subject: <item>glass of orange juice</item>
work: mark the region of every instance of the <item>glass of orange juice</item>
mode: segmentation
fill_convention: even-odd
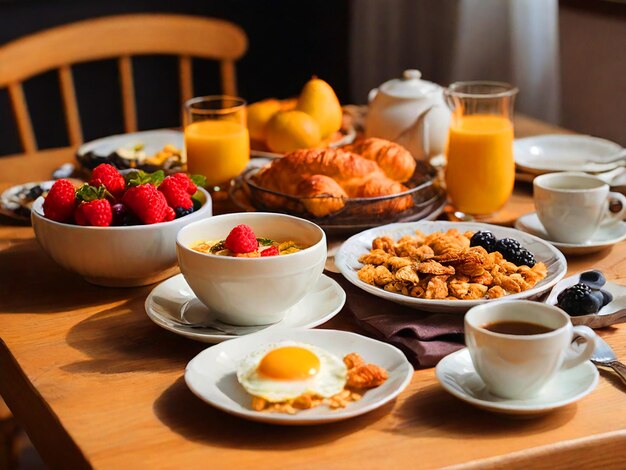
[[[447,149],[446,186],[455,209],[469,215],[481,217],[487,217],[500,210],[509,198],[513,190],[515,174],[515,167],[513,155],[513,143],[514,135],[512,117],[515,96],[518,92],[518,88],[506,83],[484,81],[455,82],[445,90],[446,99],[452,110],[452,117],[449,131]]]
[[[198,174],[206,176],[207,187],[214,196],[227,198],[227,191],[232,179],[239,175],[245,169],[250,157],[250,147],[249,138],[246,122],[246,102],[242,98],[219,95],[192,98],[184,104],[184,137],[188,172],[192,174]]]

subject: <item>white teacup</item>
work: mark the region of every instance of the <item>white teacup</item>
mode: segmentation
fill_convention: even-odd
[[[556,375],[559,370],[573,367],[589,359],[594,351],[595,333],[586,326],[573,326],[568,315],[559,308],[541,302],[519,301],[501,301],[479,305],[469,310],[465,317],[465,340],[475,369],[487,386],[490,392],[501,397],[513,399],[525,399],[538,395],[543,387]],[[532,334],[509,334],[491,331],[508,326],[502,322],[531,324],[545,328],[547,332]],[[583,347],[579,348],[573,341],[577,336],[584,340]]]
[[[538,217],[553,241],[576,244],[585,242],[591,239],[600,225],[615,223],[622,219],[626,213],[626,197],[622,194],[609,191],[609,185],[594,176],[583,173],[570,172],[544,174],[535,178],[533,183],[534,191],[534,201]],[[612,199],[621,202],[622,208],[618,213],[610,213],[609,204]]]

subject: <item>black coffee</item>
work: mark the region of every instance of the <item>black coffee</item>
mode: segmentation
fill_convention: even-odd
[[[516,321],[500,321],[483,325],[482,328],[486,329],[490,331],[503,334],[518,335],[533,335],[547,333],[555,329],[546,326],[528,322]]]

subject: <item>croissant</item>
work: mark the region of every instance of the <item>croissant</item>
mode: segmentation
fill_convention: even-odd
[[[414,172],[416,167],[416,161],[409,151],[400,145],[394,142],[378,138],[369,138],[344,147],[344,150],[352,152],[362,156],[370,160],[375,161],[388,177],[397,181],[404,182],[410,179]]]
[[[312,149],[310,150],[297,150],[263,167],[255,177],[255,183],[260,187],[276,192],[299,197],[308,211],[317,217],[323,217],[341,210],[345,205],[345,198],[386,196],[396,194],[408,190],[404,185],[389,178],[381,169],[376,162],[352,153],[337,149]],[[378,202],[369,206],[365,213],[372,215],[389,211],[399,212],[409,208],[413,202],[410,195],[400,198]],[[278,208],[282,207],[279,197],[268,194],[259,194],[260,199],[269,207]]]

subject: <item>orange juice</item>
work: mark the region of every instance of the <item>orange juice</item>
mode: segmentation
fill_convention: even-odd
[[[509,198],[513,189],[515,174],[513,151],[513,126],[509,119],[501,116],[476,114],[464,116],[452,123],[449,132],[447,155],[446,182],[448,192],[455,207],[459,210],[468,214],[483,215],[491,214],[499,210]]]
[[[240,174],[245,168],[249,160],[250,151],[248,131],[245,125],[232,121],[218,120],[205,120],[192,123],[186,127],[184,132],[188,172],[192,174],[206,175],[207,185],[215,185],[226,182]]]

